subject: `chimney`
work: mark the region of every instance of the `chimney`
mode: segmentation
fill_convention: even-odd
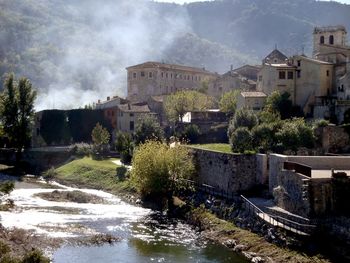
[[[111,100],[110,99],[109,95],[107,98],[107,101]]]

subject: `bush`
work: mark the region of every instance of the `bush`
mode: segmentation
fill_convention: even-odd
[[[127,175],[128,169],[124,166],[119,166],[116,168],[116,172],[117,176],[120,180],[124,180],[126,177],[126,173]]]
[[[36,249],[33,249],[33,250],[27,253],[26,253],[21,262],[22,263],[50,263],[50,260],[46,257],[44,256],[42,252]]]
[[[145,143],[140,145],[135,152],[133,158],[133,168],[131,171],[131,180],[138,192],[143,196],[153,195],[154,196],[167,196],[171,195],[173,191],[182,188],[186,182],[182,180],[192,175],[194,168],[193,162],[188,149],[182,146],[176,146],[171,148],[167,145],[163,143],[154,141],[148,141]]]
[[[230,138],[230,142],[231,146],[233,152],[237,152],[244,153],[242,152],[253,150],[253,144],[252,137],[251,133],[247,127],[240,127],[233,132]]]
[[[92,146],[90,144],[84,143],[78,143],[74,145],[74,150],[73,148],[74,153],[77,157],[81,157],[90,156],[92,153]]]
[[[229,126],[228,133],[228,137],[230,138],[234,131],[239,128],[241,127],[245,127],[249,130],[250,130],[255,126],[257,125],[258,121],[258,119],[256,115],[253,111],[246,109],[240,109],[242,110],[238,110],[232,119]]]
[[[4,194],[9,194],[12,190],[13,192],[13,190],[15,186],[14,182],[10,181],[6,181],[2,183],[0,183],[0,192]]]
[[[115,145],[116,150],[120,153],[121,161],[122,163],[127,164],[131,163],[132,156],[134,147],[130,134],[121,132],[117,132],[116,134]]]
[[[198,142],[198,137],[199,137],[201,133],[198,126],[194,124],[193,124],[186,126],[184,130],[183,135],[184,139],[189,141],[189,142],[193,144]]]
[[[153,115],[147,114],[143,114],[138,118],[137,125],[136,125],[134,137],[135,137],[135,144],[138,145],[138,144],[143,143],[148,140],[155,140],[162,141],[164,137],[164,133],[161,127],[157,118]]]
[[[42,173],[42,177],[47,181],[49,181],[53,179],[57,174],[57,173],[54,167],[52,167],[46,171]]]

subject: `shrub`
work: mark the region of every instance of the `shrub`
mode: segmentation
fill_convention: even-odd
[[[249,130],[250,130],[255,126],[257,125],[258,121],[258,119],[256,115],[253,111],[246,109],[240,109],[242,110],[238,110],[232,119],[229,126],[228,133],[228,137],[230,138],[232,133],[237,129],[241,127],[245,127]]]
[[[115,146],[116,150],[120,153],[121,157],[121,162],[125,164],[129,164],[131,162],[134,146],[131,136],[127,133],[118,132],[116,133]]]
[[[233,152],[237,152],[244,153],[242,152],[249,150],[247,151],[253,150],[253,146],[252,137],[251,133],[247,127],[240,127],[233,132],[230,138],[230,142],[231,146]]]
[[[3,254],[4,255],[10,252],[10,248],[7,244],[0,240],[0,258]]]
[[[57,174],[57,173],[54,167],[51,167],[51,168],[44,172],[43,171],[42,177],[47,181],[49,181],[53,179]]]
[[[118,166],[116,169],[117,176],[120,180],[124,180],[128,171],[126,167],[124,166]]]
[[[201,133],[198,126],[194,124],[192,124],[190,125],[185,127],[183,134],[184,139],[188,140],[191,143],[196,143]]]
[[[160,126],[158,119],[154,116],[149,114],[144,114],[139,117],[135,130],[135,144],[137,145],[141,143],[143,143],[148,140],[157,140],[162,141],[164,137],[164,133],[161,127]]]
[[[81,157],[90,156],[92,153],[92,146],[90,144],[84,143],[78,143],[74,145],[74,152],[76,156]]]
[[[133,158],[133,168],[131,171],[131,176],[132,182],[139,193],[144,196],[152,195],[165,196],[171,195],[172,191],[183,188],[184,183],[183,179],[187,178],[192,175],[194,168],[193,162],[188,149],[182,146],[176,146],[171,148],[167,145],[163,143],[154,141],[148,141],[145,143],[140,145],[135,152]]]
[[[15,186],[14,182],[10,181],[6,181],[2,183],[0,183],[0,192],[4,194],[9,194],[12,190],[13,192],[13,190]]]
[[[22,263],[50,263],[50,260],[46,257],[44,256],[42,252],[36,249],[34,249],[31,251],[26,253],[21,262]]]

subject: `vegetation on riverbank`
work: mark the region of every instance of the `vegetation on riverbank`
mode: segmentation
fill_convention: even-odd
[[[319,256],[309,256],[296,251],[280,247],[267,241],[262,237],[247,230],[242,229],[236,226],[232,223],[218,218],[207,210],[203,208],[193,208],[187,215],[189,222],[200,229],[205,237],[213,241],[222,243],[228,247],[233,249],[238,252],[241,252],[247,256],[252,255],[263,258],[268,262],[280,262],[278,263],[290,262],[309,263],[314,262],[325,263],[330,261]]]
[[[84,158],[75,160],[60,167],[54,170],[53,169],[53,173],[52,178],[60,182],[77,186],[98,189],[107,191],[113,193],[119,193],[125,191],[130,192],[134,192],[134,189],[130,183],[130,181],[118,177],[116,170],[119,166],[112,162],[118,160],[116,159],[94,160],[90,157],[84,157]]]

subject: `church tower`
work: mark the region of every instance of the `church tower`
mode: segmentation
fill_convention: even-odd
[[[322,51],[322,47],[331,47],[333,46],[342,47],[346,46],[347,32],[344,26],[329,26],[327,27],[315,27],[313,34],[313,57],[317,57],[317,53],[318,55]]]

